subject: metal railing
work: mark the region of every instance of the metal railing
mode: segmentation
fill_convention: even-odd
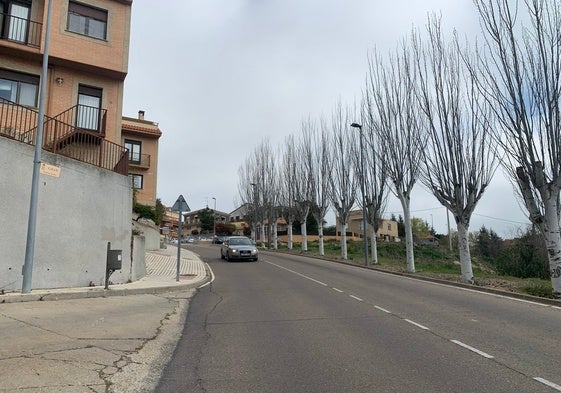
[[[106,118],[107,110],[105,109],[78,104],[54,116],[53,118],[63,123],[72,125],[76,128],[92,132],[97,132],[103,136],[105,135],[106,127]]]
[[[128,176],[128,151],[124,146],[105,140],[101,134],[73,126],[51,117],[45,116],[44,120],[42,148],[47,151],[71,158]],[[32,145],[36,144],[38,112],[4,99],[0,97],[0,135]]]
[[[19,43],[30,46],[39,48],[41,44],[42,23],[37,22],[5,13],[0,13],[0,31],[3,32],[0,37],[5,40]]]
[[[150,155],[146,154],[140,154],[130,153],[129,156],[129,165],[132,166],[145,168],[149,168],[150,166]]]

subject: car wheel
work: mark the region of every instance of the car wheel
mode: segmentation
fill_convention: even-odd
[[[253,261],[258,262],[258,258],[257,257],[253,259],[255,260]]]
[[[230,259],[229,254],[227,251],[225,258],[227,262],[228,261],[229,263]]]

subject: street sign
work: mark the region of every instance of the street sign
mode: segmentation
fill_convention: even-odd
[[[180,195],[172,207],[172,211],[183,212],[190,212],[190,209],[187,203],[182,195]]]

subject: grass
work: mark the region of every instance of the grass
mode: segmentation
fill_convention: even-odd
[[[534,278],[524,279],[498,275],[488,261],[480,260],[476,257],[472,257],[473,270],[476,281],[479,285],[487,285],[506,290],[529,294],[535,296],[551,298],[552,293],[551,281]],[[416,245],[414,249],[415,267],[417,273],[425,275],[432,275],[442,278],[449,278],[457,281],[462,272],[459,263],[459,256],[457,252],[450,252],[447,248],[430,245]],[[406,251],[404,243],[379,242],[377,246],[378,256],[378,266],[395,271],[406,271]],[[347,242],[348,259],[349,263],[364,264],[364,250],[362,242]],[[324,248],[325,257],[342,261],[339,241],[325,241]],[[306,254],[319,255],[319,242],[308,242],[308,250]],[[301,252],[301,244],[294,244],[292,252]],[[282,244],[278,246],[280,250],[287,250],[287,244]]]

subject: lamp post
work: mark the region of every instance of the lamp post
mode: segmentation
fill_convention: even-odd
[[[257,184],[255,183],[250,183],[253,189],[253,208],[254,212],[253,223],[253,238],[254,242],[257,242],[257,207],[256,188]]]
[[[214,203],[213,220],[213,237],[216,237],[216,199],[217,198],[213,197]]]
[[[363,147],[363,136],[362,125],[356,123],[352,123],[351,127],[359,129],[360,151],[361,177],[362,208],[363,224],[363,232],[364,250],[365,266],[369,266],[368,253],[367,226],[366,215],[365,185],[365,181],[366,175],[364,166]]]

